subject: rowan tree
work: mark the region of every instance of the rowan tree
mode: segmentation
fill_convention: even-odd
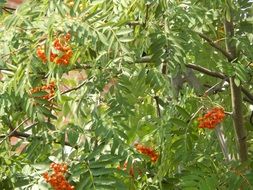
[[[27,0],[16,10],[6,9],[4,0],[0,0],[1,13],[0,30],[0,81],[0,189],[74,189],[78,190],[101,189],[115,190],[140,189],[230,189],[253,189],[252,156],[253,145],[252,136],[253,114],[252,110],[253,96],[252,81],[253,65],[253,5],[252,1],[246,0],[201,0],[74,0]]]

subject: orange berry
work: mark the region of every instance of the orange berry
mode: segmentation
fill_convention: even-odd
[[[67,33],[64,38],[67,40],[65,41],[69,41],[71,37],[70,33]]]

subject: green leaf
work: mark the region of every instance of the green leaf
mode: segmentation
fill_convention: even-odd
[[[94,149],[87,157],[86,159],[88,160],[92,159],[101,153],[102,150],[104,149],[105,143],[102,143]]]
[[[46,116],[53,119],[57,119],[57,117],[52,114],[50,110],[43,106],[39,106],[41,107],[38,107],[38,111],[39,110]]]
[[[108,174],[112,174],[118,169],[112,168],[100,168],[98,169],[91,169],[92,174],[95,176],[99,176]]]
[[[62,3],[59,4],[55,1],[57,0],[53,0],[54,4],[57,8],[62,18],[66,17],[65,16],[65,13],[62,6]]]
[[[231,20],[231,14],[230,9],[228,6],[225,11],[225,16],[227,21],[230,22]]]
[[[190,115],[185,109],[178,105],[176,105],[176,108],[180,115],[181,116],[183,116],[181,117],[187,120],[190,118]]]
[[[81,1],[82,0],[75,0],[74,2],[73,11],[74,13],[77,12],[78,7]]]
[[[99,32],[97,32],[98,36],[98,37],[103,44],[107,46],[108,46],[108,42],[107,38],[103,33]]]
[[[129,28],[125,29],[123,29],[116,32],[116,35],[121,36],[119,35],[124,35],[129,34],[133,32],[133,29]]]
[[[51,102],[45,99],[39,98],[37,98],[35,99],[36,103],[37,103],[41,105],[50,105],[51,103]]]
[[[47,122],[42,123],[45,124],[47,128],[49,128],[51,130],[55,130],[55,128],[56,130],[55,125],[51,124],[53,123]]]
[[[92,168],[104,168],[109,165],[112,164],[117,163],[119,160],[119,158],[115,157],[110,158],[112,159],[106,160],[101,160],[101,156],[100,159],[96,161],[92,161],[89,163],[89,167]]]
[[[87,172],[85,173],[80,176],[80,180],[79,183],[77,183],[76,189],[78,190],[82,190],[89,187],[89,183],[90,184],[92,183],[92,179],[89,172]]]
[[[240,79],[236,78],[234,78],[234,82],[237,87],[238,87],[242,84],[241,83]]]
[[[48,94],[46,91],[39,91],[31,94],[33,98],[34,97],[40,97],[44,96]]]
[[[127,37],[123,38],[120,38],[119,41],[125,43],[131,42],[135,40],[134,39],[133,37]]]
[[[68,128],[66,129],[67,131],[67,135],[68,141],[70,144],[71,145],[75,146],[77,143],[78,137],[79,139],[79,134],[77,130]]]
[[[184,121],[180,119],[176,118],[172,118],[168,121],[172,123],[178,127],[187,127],[187,123]]]
[[[14,185],[15,185],[16,188],[18,188],[28,185],[30,181],[28,177],[17,177],[17,179]]]

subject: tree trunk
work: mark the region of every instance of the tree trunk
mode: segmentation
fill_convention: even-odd
[[[234,77],[230,77],[231,100],[233,115],[232,114],[233,124],[236,133],[239,149],[239,154],[241,162],[242,162],[246,161],[248,157],[247,144],[247,138],[246,131],[245,127],[243,123],[242,102],[241,87],[241,85],[237,85],[235,82],[235,78]],[[234,28],[232,15],[230,15],[230,20],[228,20],[225,17],[224,26],[226,37],[226,49],[228,53],[229,53],[231,58],[228,58],[228,61],[232,64],[239,64],[237,63],[232,63],[237,57],[236,52],[236,48],[234,40],[232,39],[234,36]]]

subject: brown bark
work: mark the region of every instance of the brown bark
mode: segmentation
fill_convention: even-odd
[[[230,83],[231,95],[231,100],[233,116],[233,125],[236,133],[238,145],[239,145],[239,154],[241,162],[247,161],[248,157],[246,131],[243,121],[242,103],[241,86],[241,85],[236,86],[235,82],[235,78],[234,77],[230,77],[229,79]],[[237,57],[236,52],[236,47],[233,39],[234,35],[234,27],[233,22],[232,15],[230,15],[231,19],[228,21],[225,17],[224,25],[226,37],[226,51],[231,55],[228,59],[228,61],[232,64],[239,64],[237,63],[232,63],[232,61],[235,61]]]
[[[234,81],[234,77],[230,78],[231,97],[232,102],[232,106],[233,116],[232,114],[234,128],[237,136],[237,139],[239,147],[239,152],[240,160],[243,162],[247,160],[248,155],[247,146],[246,142],[247,138],[245,127],[243,123],[242,103],[241,88],[241,86],[236,86],[235,82]]]

